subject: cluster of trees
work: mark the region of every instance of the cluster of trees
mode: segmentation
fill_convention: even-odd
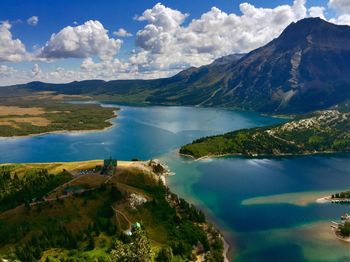
[[[118,239],[115,243],[114,249],[111,252],[111,261],[116,262],[151,262],[153,256],[151,243],[143,228],[133,228],[132,232],[132,236],[124,243]]]
[[[161,262],[164,257],[179,256],[181,257],[186,261],[193,259],[192,254],[193,248],[197,246],[201,246],[203,252],[208,252],[214,256],[215,261],[219,262],[223,260],[222,253],[222,247],[215,245],[214,242],[222,242],[219,236],[215,239],[209,241],[207,233],[199,224],[206,221],[203,213],[188,203],[183,199],[178,198],[176,195],[169,193],[168,189],[161,185],[156,185],[153,189],[153,200],[146,203],[142,206],[152,214],[153,219],[163,226],[166,231],[167,239],[166,243],[164,243],[164,247],[156,257]],[[176,206],[171,205],[167,199],[167,198],[171,198],[171,202]]]
[[[350,198],[350,191],[345,191],[347,192],[343,192],[332,194],[332,198]]]
[[[16,245],[15,253],[17,257],[20,261],[25,261],[32,262],[37,261],[42,257],[42,252],[50,248],[60,248],[73,249],[77,248],[77,242],[83,240],[84,234],[75,234],[68,230],[64,225],[60,224],[53,226],[44,228],[41,233],[37,233],[33,235],[29,241],[25,244],[21,245]]]
[[[17,206],[24,203],[29,204],[33,199],[37,200],[42,198],[46,194],[55,188],[64,183],[70,180],[72,176],[68,172],[64,171],[58,175],[49,174],[46,169],[36,169],[28,171],[26,175],[21,178],[20,179],[16,173],[12,175],[9,169],[3,166],[0,172],[0,212]]]
[[[350,222],[348,221],[346,222],[342,225],[339,227],[340,231],[340,234],[345,237],[350,237]]]
[[[76,199],[82,199],[86,206],[77,206],[76,218],[71,212],[68,217],[64,212],[61,215],[53,217],[46,217],[40,218],[40,221],[23,218],[22,222],[17,222],[13,225],[4,220],[0,220],[0,245],[14,244],[16,250],[9,256],[22,261],[38,261],[42,256],[43,251],[52,248],[61,248],[69,250],[80,250],[75,254],[71,253],[75,258],[85,251],[93,250],[95,247],[95,238],[102,233],[111,237],[121,238],[123,234],[114,222],[114,212],[111,206],[114,202],[122,199],[122,193],[115,187],[110,185],[102,184],[99,188],[94,191],[87,191],[80,195],[75,196]],[[69,229],[67,225],[71,221],[79,219],[79,209],[84,208],[88,208],[89,201],[95,201],[98,197],[102,198],[98,205],[94,205],[95,211],[85,218],[90,219],[91,223],[86,227]],[[42,212],[43,212],[52,205],[62,204],[63,200],[58,200],[56,203],[44,204]],[[32,212],[36,212],[37,207],[30,209],[28,215],[30,216]],[[106,248],[112,248],[111,245]],[[87,261],[84,257],[83,261]]]

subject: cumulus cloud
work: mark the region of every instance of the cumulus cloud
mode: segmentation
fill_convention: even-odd
[[[323,19],[325,19],[325,17],[324,13],[326,9],[325,7],[319,6],[314,6],[308,9],[310,17],[319,17]]]
[[[34,64],[32,68],[32,75],[33,77],[37,77],[41,75],[42,74],[42,70],[40,68],[38,64]]]
[[[11,76],[17,71],[12,67],[11,67],[4,65],[0,65],[0,78],[12,77]]]
[[[329,8],[334,9],[337,13],[342,14],[350,13],[350,1],[348,0],[329,0],[328,5]]]
[[[71,58],[84,58],[96,55],[102,60],[111,60],[118,52],[123,41],[108,37],[108,32],[99,21],[94,21],[90,20],[81,25],[73,27],[69,25],[56,34],[53,34],[50,39],[43,48],[40,49],[39,57],[50,59]]]
[[[38,16],[31,16],[33,17],[29,17],[27,20],[27,23],[32,26],[36,26],[38,24],[39,20]]]
[[[49,61],[67,58],[80,58],[82,62],[79,68],[72,70],[59,67],[51,71],[43,70],[36,64],[26,70],[19,70],[4,65],[0,67],[0,76],[1,84],[11,83],[21,83],[36,80],[54,82],[67,82],[76,80],[95,79],[102,79],[109,80],[114,79],[157,78],[172,75],[190,66],[200,66],[209,63],[219,57],[234,53],[246,53],[267,43],[277,36],[291,23],[306,17],[320,17],[326,20],[325,14],[329,15],[329,8],[336,10],[334,18],[328,17],[328,21],[338,24],[350,24],[350,2],[346,0],[329,0],[328,6],[313,6],[307,9],[305,0],[295,0],[291,5],[281,5],[274,8],[258,8],[248,3],[239,4],[240,14],[228,13],[214,7],[200,16],[191,20],[187,20],[189,15],[178,10],[173,9],[159,3],[133,19],[142,23],[142,28],[136,33],[135,42],[135,48],[126,60],[121,60],[117,56],[122,44],[122,40],[110,37],[107,30],[99,21],[88,21],[80,25],[76,22],[51,36],[45,45],[35,50],[34,54],[28,54],[22,42],[18,39],[13,39],[11,32],[11,25],[8,21],[0,23],[0,61],[9,61],[16,62],[24,60],[38,60]],[[127,37],[132,35],[123,28],[119,28],[113,35],[120,37]]]
[[[113,32],[113,34],[119,37],[130,37],[133,35],[127,31],[123,28],[119,28],[117,31]]]
[[[0,23],[0,62],[8,61],[11,62],[18,62],[23,60],[26,56],[27,55],[25,47],[23,43],[18,39],[14,39],[10,30],[11,29],[11,25],[9,22],[5,21]]]
[[[343,25],[350,25],[350,15],[348,14],[345,14],[341,15],[335,18],[330,19],[329,21],[336,24]]]
[[[188,15],[164,6],[158,2],[152,9],[147,9],[141,16],[135,17],[139,21],[146,21],[147,23],[145,27],[137,32],[136,39],[136,45],[142,50],[132,55],[130,59],[131,62],[139,65],[141,70],[165,70],[177,68],[180,69],[189,66],[199,66],[210,62],[214,59],[227,54],[247,52],[260,46],[265,44],[278,36],[285,27],[292,22],[303,18],[307,16],[307,10],[305,6],[305,0],[297,0],[291,5],[284,5],[273,8],[257,8],[251,4],[245,3],[240,4],[240,10],[243,15],[227,14],[218,8],[214,7],[209,11],[203,14],[197,19],[193,19],[188,25],[184,25],[184,21]]]

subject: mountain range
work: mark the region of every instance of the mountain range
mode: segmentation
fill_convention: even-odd
[[[29,92],[52,91],[60,94],[79,95],[89,95],[95,97],[112,98],[117,101],[144,102],[155,104],[230,107],[269,113],[303,113],[332,107],[350,100],[350,26],[332,24],[319,18],[307,18],[291,24],[282,32],[280,36],[264,46],[245,54],[234,54],[217,59],[213,63],[196,68],[192,67],[183,71],[169,78],[149,80],[115,80],[111,81],[91,80],[61,84],[52,84],[36,82],[10,87],[23,91]]]

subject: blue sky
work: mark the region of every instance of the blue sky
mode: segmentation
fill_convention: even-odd
[[[197,18],[203,13],[209,11],[211,7],[215,6],[228,13],[240,13],[239,4],[247,1],[257,7],[268,7],[272,8],[279,5],[290,4],[294,1],[286,0],[258,0],[246,1],[224,0],[180,0],[164,1],[142,0],[61,0],[1,0],[0,21],[8,20],[15,22],[20,20],[24,22],[15,24],[12,31],[15,38],[19,38],[30,48],[35,45],[43,45],[48,40],[52,33],[57,32],[64,27],[68,25],[73,25],[73,22],[83,23],[88,20],[98,20],[107,28],[111,31],[114,31],[121,27],[135,34],[141,28],[142,23],[133,20],[133,16],[142,14],[144,10],[152,7],[159,2],[171,8],[190,14],[188,21],[192,18]],[[41,22],[35,27],[28,26],[24,21],[31,16],[38,16]],[[125,45],[132,47],[134,38],[129,38]],[[320,0],[318,1],[311,1],[326,6],[327,0]],[[310,6],[311,2],[306,5]]]
[[[310,16],[319,16],[336,23],[346,24],[350,21],[348,12],[350,7],[349,0],[295,0],[249,0],[245,1],[225,0],[169,0],[165,1],[141,0],[59,0],[1,0],[0,19],[3,23],[0,32],[0,80],[5,84],[35,80],[54,82],[86,79],[91,78],[113,79],[124,78],[150,78],[171,75],[188,66],[199,66],[209,62],[218,57],[234,52],[247,52],[264,44],[276,37],[291,22]],[[125,30],[133,36],[112,34],[121,28]],[[57,34],[63,29],[62,35],[50,40],[51,34]],[[94,33],[88,35],[89,29]],[[33,22],[27,21],[31,17]],[[201,18],[204,13],[205,18]]]

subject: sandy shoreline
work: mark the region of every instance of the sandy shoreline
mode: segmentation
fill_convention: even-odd
[[[224,262],[231,262],[231,260],[229,259],[231,251],[231,247],[224,237],[222,237],[222,239],[224,246],[223,254],[224,258]]]
[[[297,154],[292,153],[280,154],[276,155],[272,154],[264,154],[248,155],[240,153],[235,153],[219,154],[207,155],[197,158],[192,155],[189,154],[177,153],[181,156],[193,159],[195,161],[196,161],[213,158],[217,158],[231,156],[243,156],[249,158],[260,158],[267,157],[265,158],[284,157],[303,156],[318,155],[327,154],[327,155],[343,153],[350,153],[350,151],[323,151],[321,152],[313,152]]]
[[[316,203],[320,203],[320,204],[332,202],[331,201],[332,198],[330,194],[329,196],[327,196],[316,199]]]

